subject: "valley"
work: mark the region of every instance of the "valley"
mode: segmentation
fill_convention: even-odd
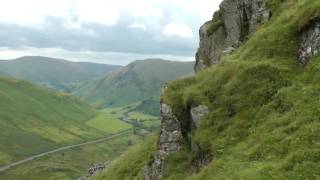
[[[3,0],[0,9],[0,180],[320,180],[320,0],[187,0],[162,1],[154,0],[125,1],[113,0],[60,0],[56,1],[42,0]]]
[[[75,80],[65,75],[70,71],[75,74],[79,72],[73,70],[79,65],[68,61],[41,57],[24,57],[13,61],[0,61],[0,71],[3,75],[0,79],[0,171],[0,179],[28,179],[33,180],[43,176],[52,179],[73,179],[84,175],[91,165],[103,161],[111,161],[131,146],[142,141],[149,135],[159,130],[160,123],[159,114],[159,87],[165,82],[178,77],[190,74],[192,70],[192,63],[181,63],[162,60],[151,60],[139,61],[124,67],[104,65],[101,68],[99,64],[79,64],[91,67],[87,70],[87,75]],[[86,96],[79,92],[91,92],[98,96],[103,102],[118,101],[117,103],[100,104],[85,98]],[[65,81],[68,86],[76,82],[74,96],[68,93],[71,89],[58,86],[52,86],[52,82],[61,82]],[[158,73],[143,71],[151,67],[157,67]],[[160,69],[167,69],[165,73],[160,73]],[[108,83],[98,85],[100,80]],[[144,88],[143,93],[135,88]],[[42,65],[51,69],[41,69]],[[112,68],[119,68],[113,71]],[[14,79],[20,78],[25,80]]]
[[[158,117],[133,111],[131,110],[136,107],[132,105],[133,106],[105,109],[101,110],[96,113],[96,116],[84,122],[87,126],[103,132],[104,136],[84,140],[78,144],[73,144],[78,141],[70,142],[70,145],[63,146],[56,149],[52,149],[15,162],[8,162],[7,164],[0,167],[0,179],[27,179],[36,179],[39,177],[40,173],[49,179],[58,177],[62,179],[72,179],[84,174],[90,165],[102,161],[110,161],[122,152],[132,145],[143,140],[147,135],[156,131],[160,124]],[[82,163],[72,170],[69,169],[76,163]],[[41,169],[37,174],[36,172]]]

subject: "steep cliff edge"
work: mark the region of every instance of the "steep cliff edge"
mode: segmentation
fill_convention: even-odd
[[[199,71],[219,62],[223,55],[231,53],[243,44],[249,37],[252,33],[256,31],[258,27],[268,21],[271,16],[271,13],[266,4],[266,0],[224,0],[220,6],[220,10],[215,13],[212,20],[207,22],[201,27],[199,32],[200,38],[200,46],[197,52],[196,57],[195,71]]]
[[[320,77],[319,30],[320,1],[308,0],[268,0],[264,1],[256,0],[225,0],[221,5],[220,11],[216,12],[212,21],[208,22],[200,28],[201,41],[195,68],[197,72],[196,76],[171,82],[166,89],[162,97],[162,104],[166,107],[162,109],[162,128],[156,145],[152,144],[154,152],[145,153],[152,156],[130,159],[131,164],[140,163],[140,172],[130,173],[130,169],[135,166],[114,166],[113,170],[120,167],[118,172],[106,171],[107,175],[126,177],[133,179],[168,179],[181,180],[224,179],[320,179]],[[168,122],[174,122],[172,131],[167,130]],[[129,163],[123,157],[119,164]],[[164,146],[164,142],[169,142],[172,147]],[[161,141],[162,137],[166,137],[166,141]]]

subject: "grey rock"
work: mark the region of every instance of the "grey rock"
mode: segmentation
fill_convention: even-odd
[[[80,177],[79,177],[75,180],[90,180],[93,175],[100,172],[104,170],[108,164],[108,162],[105,162],[101,163],[93,164],[88,170],[87,175]]]
[[[208,152],[199,151],[196,155],[197,156],[193,159],[192,163],[192,167],[194,171],[198,171],[205,166],[207,166],[211,161],[212,163],[213,158],[212,154],[211,154]]]
[[[320,49],[320,19],[313,19],[315,20],[311,20],[309,24],[305,27],[301,33],[301,39],[300,48],[298,53],[298,57],[299,63],[304,65],[307,64],[310,58],[318,53]]]
[[[223,55],[228,55],[233,53],[233,52],[237,49],[233,47],[229,47],[227,48],[223,51]]]
[[[161,104],[161,113],[165,114],[169,114],[173,112],[172,111],[171,107],[166,104]]]
[[[161,126],[160,135],[157,146],[157,149],[152,160],[151,164],[144,167],[141,172],[140,179],[145,180],[160,180],[163,174],[164,162],[169,155],[179,151],[181,147],[184,142],[181,129],[180,123],[174,114],[173,115],[172,109],[169,105],[162,103],[161,106]]]
[[[202,119],[209,114],[209,109],[208,107],[203,105],[200,105],[196,107],[191,109],[190,113],[191,115],[191,119],[194,124],[196,127],[197,128],[199,127]]]
[[[212,21],[207,22],[199,29],[200,42],[198,50],[196,54],[196,58],[195,71],[197,72],[202,70],[214,64],[218,63],[223,55],[227,55],[231,53],[245,42],[252,33],[255,32],[260,25],[263,24],[269,20],[271,14],[269,10],[266,5],[266,0],[224,0],[220,5],[220,11],[216,12],[214,16]]]

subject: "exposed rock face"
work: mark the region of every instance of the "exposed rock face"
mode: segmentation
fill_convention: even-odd
[[[199,33],[200,37],[200,46],[196,55],[196,60],[195,71],[197,72],[202,70],[220,61],[220,60],[223,55],[232,53],[236,49],[247,39],[249,35],[255,31],[262,24],[269,20],[271,14],[269,10],[266,5],[266,0],[224,0],[220,5],[220,11],[216,12],[213,17],[213,20],[205,23],[200,29]]]
[[[199,127],[202,119],[209,114],[209,109],[208,107],[203,105],[200,105],[196,107],[191,109],[190,114],[191,114],[191,118],[192,122],[195,126],[197,128]]]
[[[88,174],[85,176],[83,176],[76,179],[78,180],[90,180],[91,177],[95,174],[100,172],[105,169],[108,164],[109,163],[105,162],[103,163],[93,164],[88,170]]]
[[[299,62],[300,63],[304,65],[307,64],[310,58],[318,53],[320,49],[320,19],[315,19],[310,22],[310,23],[302,32],[301,38],[301,42],[298,56]]]
[[[162,103],[161,106],[161,128],[157,151],[156,151],[154,156],[150,165],[146,166],[142,171],[140,179],[145,180],[160,180],[163,174],[164,165],[164,161],[169,155],[179,151],[181,147],[184,142],[181,129],[180,123],[174,114],[173,115],[172,109],[169,105]],[[162,90],[163,93],[166,90]]]
[[[194,108],[191,108],[190,112],[191,118],[190,124],[191,134],[191,148],[193,152],[197,154],[198,153],[201,151],[199,146],[197,145],[193,139],[194,135],[194,134],[199,127],[201,122],[203,118],[209,114],[209,108],[207,106],[201,105]]]
[[[191,108],[190,112],[191,118],[190,124],[191,128],[191,148],[192,152],[196,155],[192,162],[193,167],[196,171],[200,169],[201,167],[205,166],[211,162],[213,158],[213,157],[210,153],[203,151],[199,145],[195,142],[193,138],[196,131],[200,126],[201,122],[205,116],[207,116],[209,113],[209,109],[208,107],[203,105],[200,105],[194,108]]]

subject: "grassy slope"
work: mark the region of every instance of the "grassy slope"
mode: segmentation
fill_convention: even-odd
[[[45,89],[26,82],[13,79],[0,78],[0,140],[1,144],[0,149],[0,164],[8,163],[18,159],[51,149],[58,146],[91,138],[95,138],[104,134],[104,133],[88,126],[83,123],[96,115],[96,112],[90,107],[80,102],[74,98],[65,94],[52,92]]]
[[[166,82],[187,74],[191,74],[193,67],[193,63],[172,62],[161,60],[145,60],[143,61],[136,61],[123,68],[118,71],[96,80],[84,84],[75,94],[82,98],[86,101],[98,107],[117,107],[139,102],[143,100],[149,100],[148,102],[151,106],[158,107],[158,102],[160,91],[160,87]],[[146,110],[149,112],[155,112],[151,110]]]
[[[203,150],[211,152],[214,156],[213,162],[199,172],[193,172],[190,164],[193,155],[187,146],[180,152],[170,157],[167,162],[164,179],[301,179],[320,179],[320,172],[320,83],[320,54],[313,58],[305,68],[298,65],[296,56],[299,41],[297,37],[299,31],[311,17],[320,15],[320,2],[312,0],[269,0],[268,4],[272,9],[273,16],[271,20],[254,34],[247,43],[232,56],[225,57],[221,63],[199,74],[194,78],[189,78],[171,83],[163,100],[172,105],[183,126],[187,128],[189,116],[188,107],[200,104],[207,104],[211,110],[210,114],[203,121],[195,136],[196,141]],[[113,166],[97,179],[105,179],[102,177],[133,177],[129,170],[135,166],[124,166],[129,162],[131,157],[138,157],[138,153],[123,158],[121,162]],[[148,162],[148,157],[140,157],[139,161]],[[122,171],[110,171],[114,169],[119,169]],[[135,178],[139,175],[135,174]]]
[[[99,174],[98,174],[91,179],[95,180],[105,179],[108,180],[137,180],[139,179],[139,175],[141,168],[148,164],[148,159],[150,159],[151,158],[156,147],[156,136],[151,136],[151,137],[138,145],[133,147],[119,158],[111,163],[105,171]]]
[[[79,83],[83,81],[89,80],[95,77],[107,73],[120,67],[111,65],[90,63],[77,62],[73,62],[60,59],[56,59],[44,57],[32,56],[28,56],[13,60],[5,61],[0,61],[0,75],[4,75],[9,76],[20,79],[31,81],[35,83],[42,84],[52,88],[63,90],[71,90],[72,87]]]
[[[130,145],[134,144],[139,143],[143,140],[140,136],[136,136],[129,134],[104,142],[96,144],[67,150],[41,158],[36,160],[1,173],[0,174],[0,179],[7,180],[44,180],[42,179],[51,180],[67,180],[74,179],[81,176],[86,175],[88,168],[94,164],[101,162],[110,161],[117,157],[126,150]]]

